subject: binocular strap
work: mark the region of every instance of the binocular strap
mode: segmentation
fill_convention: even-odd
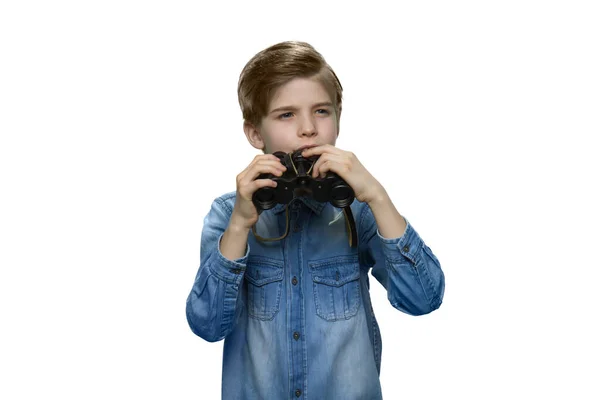
[[[355,222],[351,209],[350,204],[343,209],[345,217],[346,223],[346,229],[348,233],[348,238],[350,247],[355,247],[358,245],[358,241]],[[264,238],[258,235],[256,231],[256,225],[252,225],[252,231],[254,235],[258,240],[267,242],[276,241],[284,239],[288,235],[289,231],[289,214],[288,205],[286,205],[286,225],[285,232],[282,237],[274,238]]]
[[[355,223],[351,209],[350,205],[343,208],[346,219],[346,226],[348,234],[349,243],[350,247],[357,247],[358,243],[357,233]]]

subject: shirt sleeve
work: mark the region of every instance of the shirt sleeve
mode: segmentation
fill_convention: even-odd
[[[439,308],[442,302],[445,288],[445,278],[438,259],[424,242],[405,217],[406,227],[404,234],[397,238],[385,238],[380,234],[373,214],[369,206],[366,204],[359,219],[359,251],[361,262],[371,267],[371,273],[386,289],[388,299],[393,307],[410,315],[421,315],[429,313]]]
[[[215,342],[223,339],[233,328],[241,310],[242,301],[239,297],[239,288],[243,278],[250,247],[247,243],[245,256],[235,260],[230,260],[224,257],[220,250],[220,241],[229,223],[231,211],[221,199],[216,199],[213,203],[209,212],[205,218],[201,236],[200,257],[200,265],[192,288],[187,298],[186,305],[186,313],[188,324],[194,333],[209,342]]]

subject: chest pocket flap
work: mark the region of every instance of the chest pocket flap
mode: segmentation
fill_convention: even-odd
[[[264,257],[253,256],[248,259],[244,278],[247,282],[248,310],[248,314],[254,318],[264,320],[272,320],[278,312],[280,308],[283,274],[284,274],[283,261],[279,261]]]
[[[352,318],[356,315],[361,301],[360,286],[360,266],[357,255],[346,255],[342,256],[338,256],[308,263],[313,281],[313,290],[315,306],[315,311],[318,316],[328,321],[334,321]]]
[[[313,266],[312,270],[314,282],[336,287],[341,286],[349,282],[359,279],[360,275],[358,260],[356,263]]]

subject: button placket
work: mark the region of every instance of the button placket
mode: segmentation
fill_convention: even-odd
[[[299,204],[297,204],[298,206],[296,209],[295,213],[294,211],[294,224],[293,231],[296,233],[300,232],[302,229],[302,224],[299,222],[301,214],[300,209],[299,211]]]

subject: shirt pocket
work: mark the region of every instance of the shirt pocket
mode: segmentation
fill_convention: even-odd
[[[313,282],[313,290],[316,313],[318,316],[327,321],[334,321],[351,318],[356,315],[361,301],[360,284],[360,269],[357,255],[351,255],[347,256],[339,256],[318,261],[308,263]]]
[[[263,257],[254,256],[250,256],[247,262],[245,276],[244,276],[247,283],[247,310],[250,317],[262,320],[269,320],[273,319],[280,309],[283,274],[283,262]]]

